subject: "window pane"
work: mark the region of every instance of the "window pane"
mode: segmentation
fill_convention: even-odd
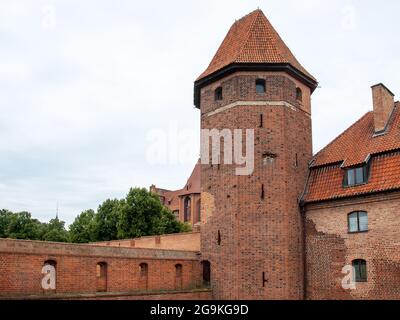
[[[367,281],[367,272],[366,261],[362,260],[360,262],[360,268],[359,266],[360,270],[360,282],[364,282]]]
[[[365,182],[364,175],[364,169],[362,166],[361,168],[357,168],[355,171],[356,175],[356,184],[361,184]]]
[[[354,170],[352,169],[351,169],[347,171],[347,181],[349,186],[351,186],[355,184]]]
[[[354,213],[349,216],[349,232],[355,232],[359,231],[358,228],[358,224],[357,213]]]
[[[366,261],[364,260],[354,260],[352,264],[353,266],[354,276],[354,280],[357,282],[366,282],[367,280],[367,270]]]
[[[358,231],[367,231],[368,229],[368,214],[365,212],[359,212],[359,222],[360,230]]]

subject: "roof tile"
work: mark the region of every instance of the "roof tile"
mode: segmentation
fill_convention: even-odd
[[[201,74],[197,80],[204,78],[234,63],[259,63],[278,64],[285,63],[290,64],[308,77],[315,81],[315,78],[303,68],[268,20],[262,11],[258,9],[249,14],[237,21],[233,24],[218,50],[207,69]]]

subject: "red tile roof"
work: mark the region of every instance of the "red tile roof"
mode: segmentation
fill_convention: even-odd
[[[289,64],[316,82],[314,77],[310,74],[301,65],[283,41],[261,10],[258,9],[247,15],[233,24],[207,69],[200,75],[197,81],[210,75],[234,63],[246,63]]]
[[[368,183],[359,186],[351,187],[343,187],[344,170],[338,164],[336,165],[311,169],[310,176],[306,192],[304,196],[304,201],[308,203],[326,200],[330,200],[379,192],[396,189],[400,189],[400,152],[396,152],[377,156],[372,159],[370,171],[370,177]]]
[[[374,116],[373,112],[369,112],[313,157],[314,159],[310,167],[310,176],[303,199],[306,202],[315,202],[384,191],[396,189],[400,189],[400,103],[396,102],[393,112],[389,121],[389,125],[386,134],[375,136],[374,125]],[[343,187],[343,181],[345,172],[344,168],[355,166],[364,163],[369,156],[371,157],[370,177],[368,183],[359,186],[349,187]]]
[[[398,149],[400,149],[400,103],[396,102],[394,110],[389,121],[388,131],[383,135],[375,136],[374,125],[374,115],[372,111],[366,114],[359,120],[323,149],[315,155],[311,167],[323,166],[339,162],[343,163],[343,167],[351,167],[363,163],[369,155],[373,155]]]

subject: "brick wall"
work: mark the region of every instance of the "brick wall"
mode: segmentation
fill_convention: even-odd
[[[326,202],[307,206],[306,220],[307,230],[306,242],[307,246],[307,299],[400,299],[400,242],[398,241],[400,233],[400,193],[387,193],[377,195],[354,198],[346,200]],[[364,283],[358,283],[355,290],[343,290],[341,283],[343,278],[342,269],[345,265],[350,265],[354,259],[362,259],[367,261],[368,282]],[[369,232],[352,234],[348,233],[348,214],[355,211],[366,211],[368,215]]]
[[[308,113],[310,102],[310,90],[303,85],[303,104],[295,99],[296,88],[300,85],[288,75],[277,73],[236,74],[202,89],[201,96],[202,129],[255,129],[255,172],[249,176],[236,176],[234,165],[202,165],[202,236],[201,245],[202,259],[211,262],[211,283],[213,296],[218,299],[301,299],[303,295],[302,231],[298,200],[303,190],[308,172],[308,162],[312,157],[311,136],[311,119]],[[266,79],[266,94],[256,95],[255,84],[257,77]],[[223,101],[214,101],[214,89],[221,85],[223,89]],[[240,100],[240,105],[230,108],[225,107]],[[264,161],[267,154],[273,154],[274,158]],[[260,114],[263,114],[263,126],[260,127]],[[260,198],[264,184],[264,199]],[[265,102],[262,106],[252,102]],[[224,155],[221,149],[221,160]]]
[[[96,267],[98,263],[106,263],[106,292],[126,292],[189,289],[202,286],[202,275],[201,266],[196,253],[192,252],[152,249],[122,248],[81,245],[0,239],[0,295],[10,295],[47,294],[41,287],[41,282],[43,278],[41,271],[45,261],[52,260],[56,262],[56,279],[57,287],[55,293],[96,293],[100,284],[96,274]],[[176,288],[177,278],[176,267],[177,263],[182,266],[180,288]],[[140,268],[140,264],[147,264],[147,273],[143,273]]]
[[[85,294],[63,294],[41,295],[31,295],[22,297],[9,295],[5,297],[1,297],[2,299],[11,300],[18,300],[22,299],[27,300],[211,300],[211,293],[209,289],[194,289],[192,290],[184,290],[172,292],[170,291],[158,291],[143,293],[145,292],[137,293],[107,293]]]
[[[191,232],[189,233],[183,233],[157,236],[143,237],[134,239],[111,241],[105,242],[91,243],[91,245],[101,246],[124,247],[145,248],[149,248],[169,250],[197,251],[200,251],[200,232]]]

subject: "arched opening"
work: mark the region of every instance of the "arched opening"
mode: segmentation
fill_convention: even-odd
[[[107,290],[107,263],[103,262],[99,262],[96,266],[96,291],[99,292],[106,292]]]
[[[41,285],[42,285],[42,289],[46,291],[47,292],[55,292],[57,283],[57,262],[54,260],[48,260],[44,262],[42,270],[42,274],[44,274]]]
[[[175,267],[175,288],[178,289],[182,289],[183,283],[183,277],[182,273],[183,268],[181,264],[176,264]]]
[[[202,264],[203,278],[203,286],[207,286],[206,287],[210,286],[211,278],[211,266],[209,261],[202,261],[201,264]]]
[[[189,222],[191,219],[191,199],[188,195],[184,200],[184,222]]]
[[[223,100],[223,91],[222,87],[219,87],[215,89],[215,101],[219,101]]]
[[[300,103],[303,99],[303,96],[302,91],[299,87],[297,88],[296,89],[296,100],[300,101]]]
[[[143,290],[147,290],[148,288],[148,264],[146,263],[141,263],[139,266],[139,289]]]
[[[266,81],[263,79],[257,79],[256,82],[256,90],[257,94],[262,94],[266,92]]]

